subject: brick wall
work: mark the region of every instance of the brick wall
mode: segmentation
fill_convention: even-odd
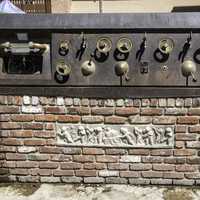
[[[30,97],[0,96],[0,182],[14,181],[23,182],[52,182],[75,183],[120,183],[139,184],[144,185],[148,184],[173,185],[200,185],[200,174],[199,170],[200,158],[198,157],[200,153],[200,126],[199,122],[200,118],[200,98],[188,98],[184,99],[180,98],[175,99],[171,98],[165,99],[119,99],[115,100],[111,99],[104,100],[94,99],[62,98]],[[117,125],[130,124],[133,126],[137,124],[150,125],[162,125],[167,126],[172,124],[175,128],[175,143],[174,148],[162,149],[134,148],[84,147],[73,147],[58,145],[57,143],[55,127],[57,123],[70,124],[119,124]]]

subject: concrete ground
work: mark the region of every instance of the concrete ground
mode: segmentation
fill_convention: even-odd
[[[0,200],[200,200],[200,188],[170,187],[140,187],[125,185],[100,185],[96,186],[82,185],[69,185],[41,184],[43,185],[35,184],[0,184]]]

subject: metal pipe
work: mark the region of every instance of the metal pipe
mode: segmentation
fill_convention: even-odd
[[[99,13],[103,13],[103,0],[99,0]]]

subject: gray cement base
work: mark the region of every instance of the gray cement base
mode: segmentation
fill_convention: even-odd
[[[196,188],[174,187],[140,187],[125,185],[91,185],[93,186],[85,185],[69,185],[41,184],[43,185],[35,184],[0,184],[0,199],[3,200],[200,200],[200,188]]]

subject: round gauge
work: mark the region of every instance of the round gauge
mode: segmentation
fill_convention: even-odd
[[[58,74],[64,76],[68,76],[69,75],[71,71],[71,67],[68,65],[64,63],[66,62],[62,61],[59,61],[56,66],[56,70]]]
[[[173,40],[169,38],[164,38],[166,39],[161,39],[159,42],[159,49],[162,53],[167,54],[171,53],[174,47],[174,41]]]
[[[103,38],[99,38],[97,42],[96,47],[97,48],[99,52],[104,53],[108,53],[112,48],[112,43],[110,39],[111,38],[105,37],[101,37]]]
[[[128,53],[132,50],[133,46],[133,45],[132,41],[128,38],[122,38],[120,39],[119,39],[117,43],[117,47],[118,51],[120,51],[122,53]]]
[[[69,49],[69,42],[67,41],[63,41],[60,43],[59,50],[59,54],[63,56],[64,56],[68,53]]]

